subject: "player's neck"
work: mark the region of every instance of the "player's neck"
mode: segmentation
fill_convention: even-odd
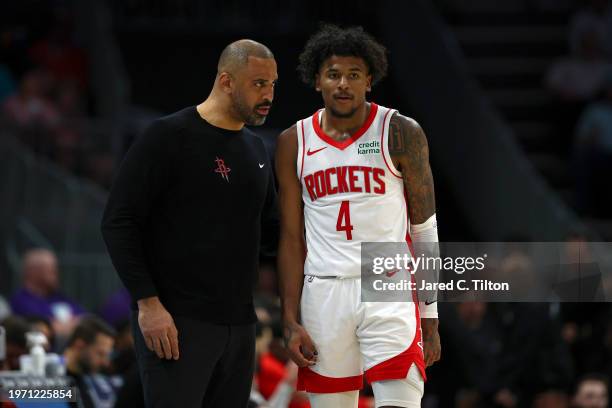
[[[333,138],[340,140],[352,135],[363,126],[369,115],[371,107],[370,103],[365,102],[358,108],[352,116],[348,117],[340,117],[333,114],[329,108],[325,108],[322,119],[322,128],[324,132]]]
[[[234,118],[231,107],[221,101],[212,93],[207,99],[196,107],[197,110],[201,118],[205,120],[212,125],[219,128],[230,130],[241,130],[244,126],[244,122]]]

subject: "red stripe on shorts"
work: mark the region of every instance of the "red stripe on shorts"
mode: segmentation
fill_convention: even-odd
[[[298,391],[304,391],[316,393],[334,393],[351,391],[355,390],[359,390],[363,388],[363,375],[360,375],[348,377],[330,377],[324,376],[315,372],[308,367],[300,367],[298,373],[298,379],[296,387]]]

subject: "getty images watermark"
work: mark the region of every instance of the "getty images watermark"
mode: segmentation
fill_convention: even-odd
[[[443,258],[439,256],[433,257],[423,254],[414,258],[406,253],[402,255],[396,253],[394,257],[375,257],[372,261],[372,273],[382,278],[373,280],[373,287],[375,291],[396,290],[445,291],[458,290],[462,291],[481,290],[510,291],[510,282],[496,282],[485,279],[459,279],[445,282],[423,279],[419,281],[413,279],[417,271],[423,272],[428,271],[452,271],[460,275],[468,271],[476,270],[481,271],[485,269],[486,254],[480,257],[459,257],[455,258],[449,257]],[[385,280],[384,277],[389,278],[401,271],[407,271],[410,275],[400,274],[402,278],[399,282]]]
[[[405,243],[362,243],[362,301],[413,301],[417,300],[428,302],[442,301],[459,302],[463,301],[510,302],[570,302],[612,301],[612,243],[569,243],[565,242],[527,243],[415,243],[410,246]]]

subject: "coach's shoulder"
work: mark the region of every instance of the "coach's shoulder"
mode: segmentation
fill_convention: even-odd
[[[165,145],[167,142],[171,133],[171,129],[168,125],[164,118],[159,118],[150,122],[143,130],[135,141],[135,144],[146,145],[144,146],[152,147],[160,145]]]
[[[167,159],[171,157],[174,158],[180,153],[180,135],[175,126],[166,119],[169,117],[161,117],[150,122],[139,134],[132,144],[129,150],[133,156],[137,152],[155,157]]]

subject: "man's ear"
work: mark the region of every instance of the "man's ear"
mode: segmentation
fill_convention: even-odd
[[[219,75],[219,79],[218,81],[221,88],[223,92],[228,93],[228,94],[232,92],[234,83],[234,79],[230,73],[226,72],[221,72]]]
[[[316,91],[321,92],[320,81],[320,75],[318,74],[316,74],[315,79],[315,87]]]
[[[372,88],[371,83],[372,85],[372,75],[367,75],[366,79],[367,83],[366,91],[369,92],[371,92]]]

